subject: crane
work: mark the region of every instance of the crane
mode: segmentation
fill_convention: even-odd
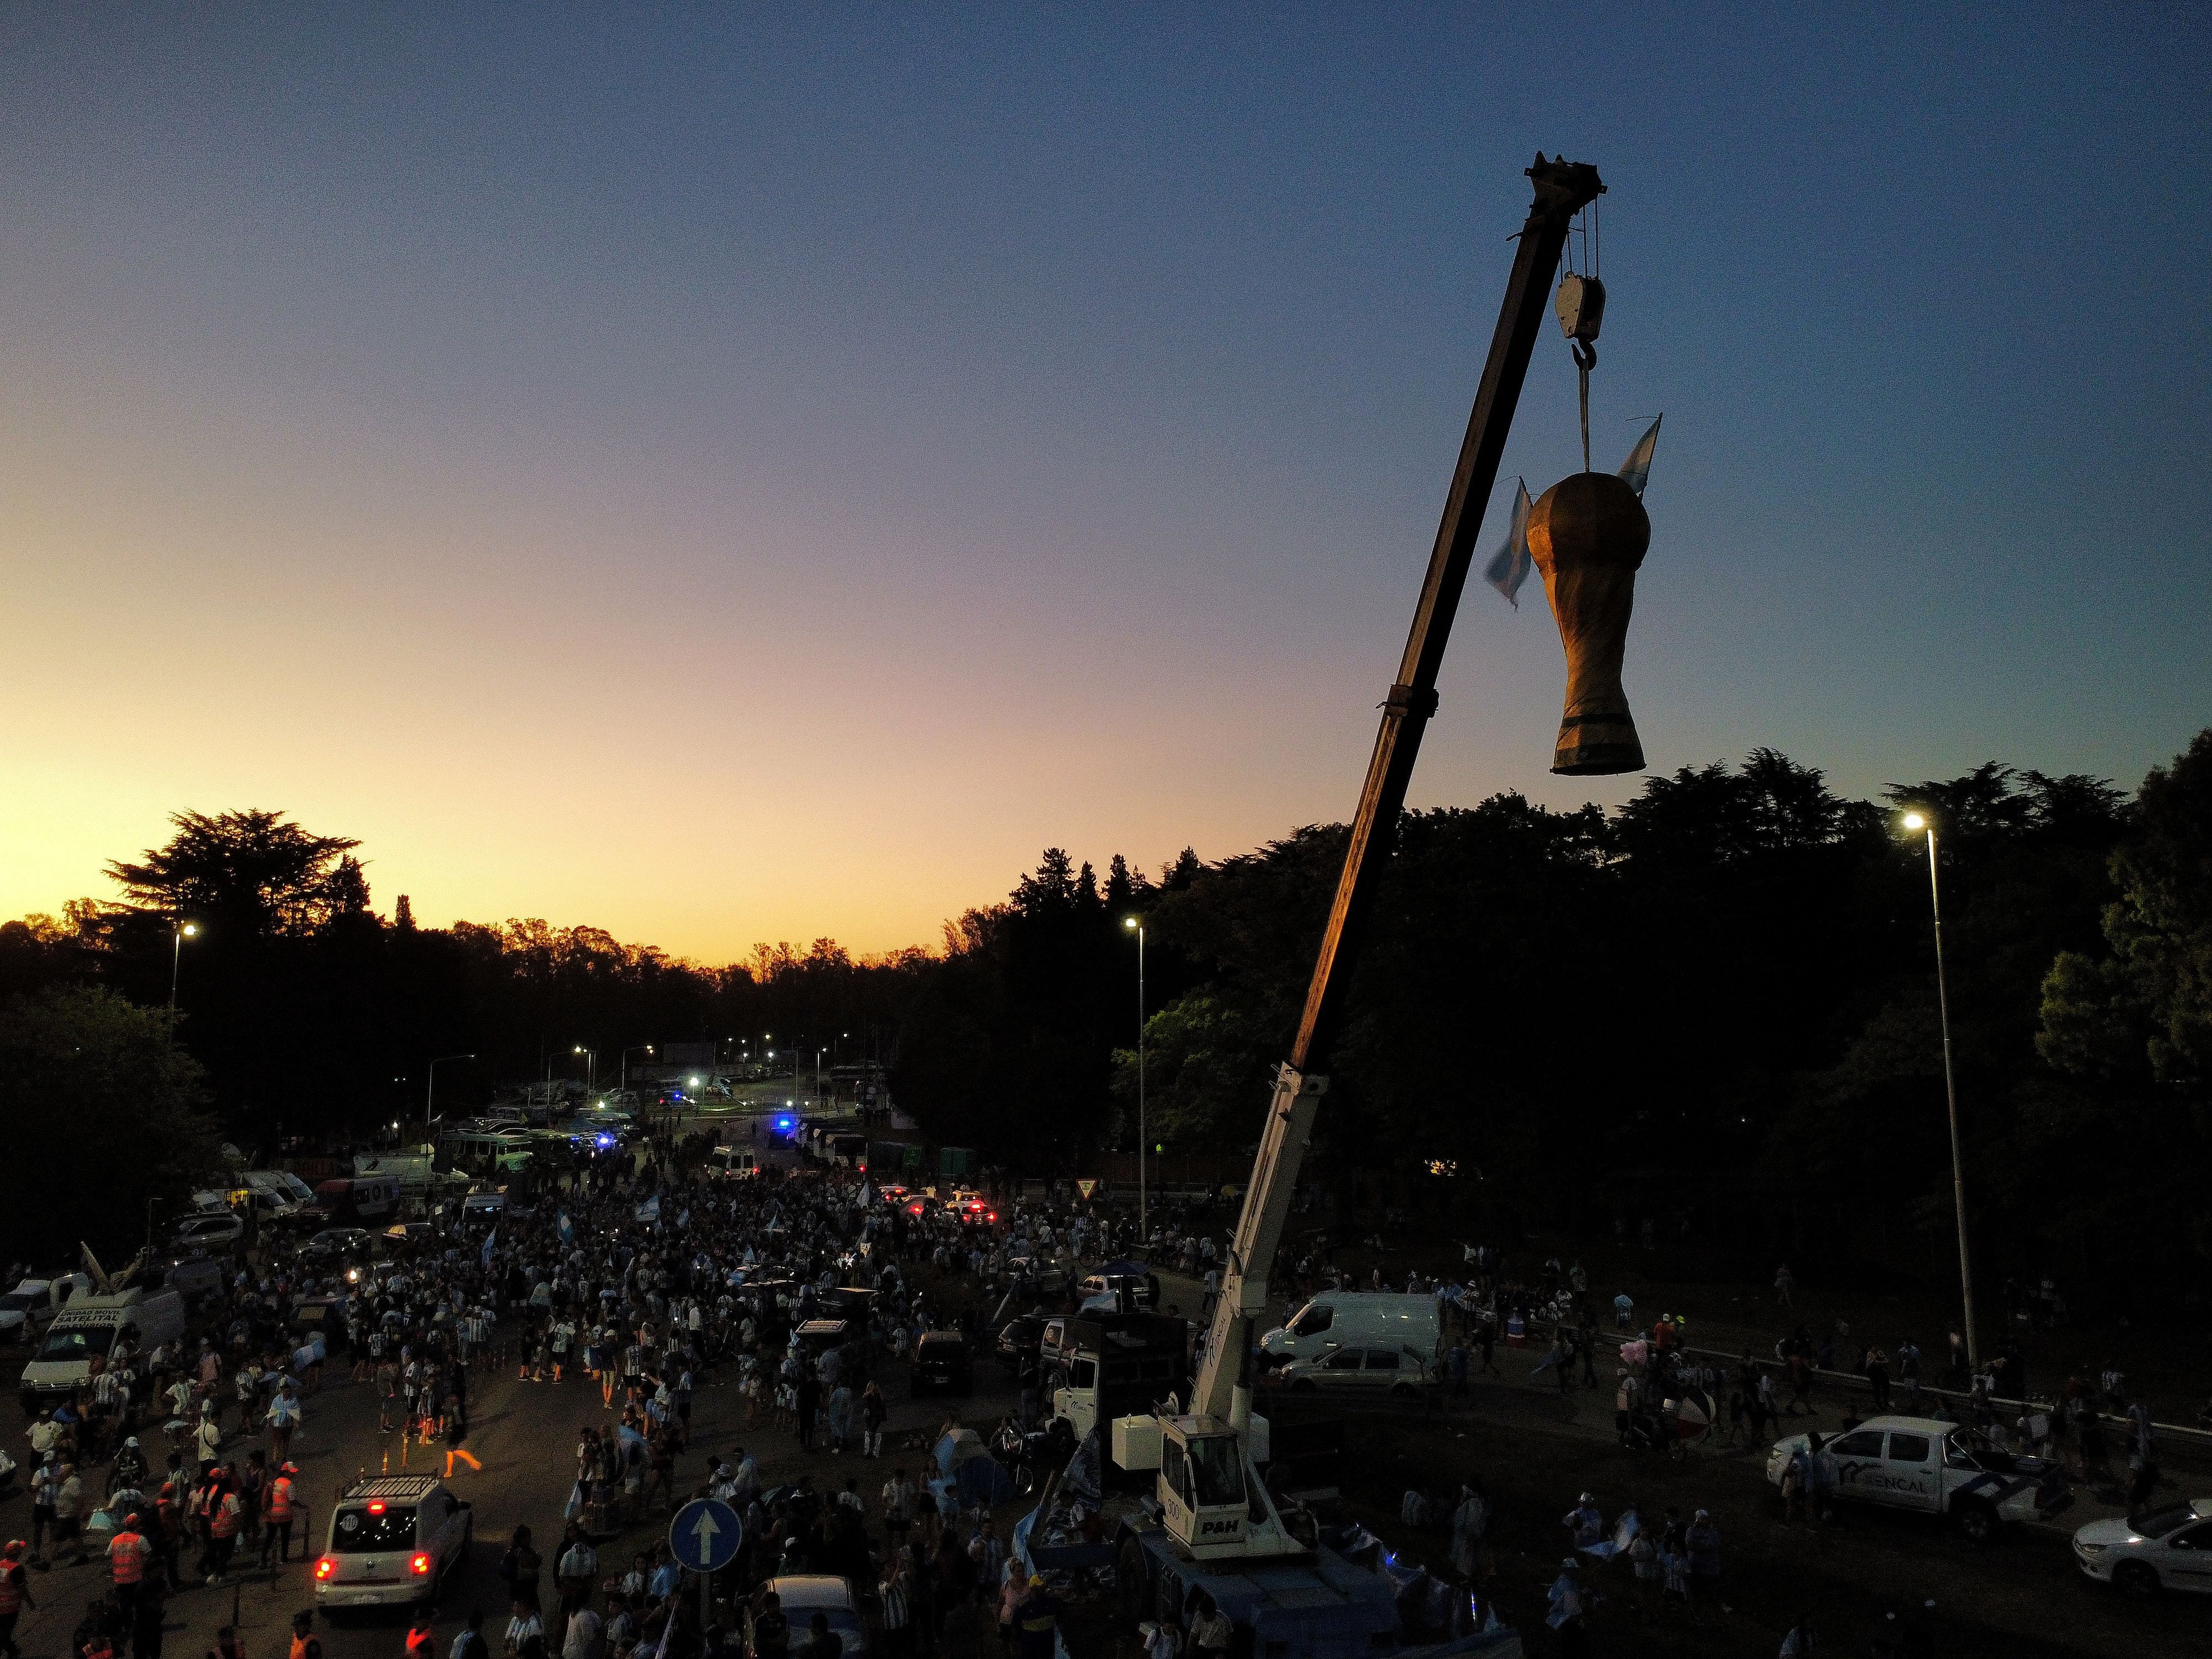
[[[1320,1102],[1328,1089],[1327,1061],[1425,727],[1438,706],[1435,684],[1503,453],[1571,220],[1605,189],[1594,166],[1539,155],[1526,173],[1534,189],[1396,678],[1390,686],[1296,1037],[1278,1073],[1188,1413],[1115,1422],[1115,1462],[1138,1469],[1158,1450],[1156,1493],[1166,1535],[1193,1561],[1297,1554],[1305,1548],[1288,1531],[1253,1468],[1252,1354],[1255,1321],[1265,1314],[1271,1273]]]

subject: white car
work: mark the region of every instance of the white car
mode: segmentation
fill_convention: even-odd
[[[2092,1522],[2077,1529],[2073,1540],[2074,1553],[2081,1573],[2131,1594],[2149,1595],[2161,1588],[2212,1594],[2212,1498],[2173,1504],[2138,1516]]]
[[[805,1574],[773,1577],[765,1588],[777,1595],[787,1624],[789,1648],[795,1652],[807,1639],[813,1614],[823,1613],[829,1628],[841,1638],[842,1653],[848,1656],[865,1655],[869,1650],[866,1626],[851,1580],[828,1574]]]
[[[1422,1357],[1407,1349],[1379,1346],[1346,1346],[1314,1356],[1291,1359],[1279,1367],[1275,1377],[1279,1386],[1301,1393],[1323,1389],[1389,1395],[1401,1398],[1413,1397],[1431,1377],[1431,1368]]]
[[[340,1497],[330,1514],[325,1549],[311,1571],[318,1607],[332,1609],[434,1601],[449,1571],[465,1559],[472,1540],[472,1507],[458,1498],[434,1475],[380,1476],[356,1482]]]
[[[236,1213],[228,1211],[192,1216],[179,1223],[173,1234],[173,1243],[180,1250],[197,1249],[212,1251],[228,1250],[241,1240],[245,1231],[244,1222]]]

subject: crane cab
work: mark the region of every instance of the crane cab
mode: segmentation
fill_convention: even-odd
[[[1243,1437],[1228,1424],[1206,1415],[1159,1417],[1158,1468],[1154,1488],[1164,1528],[1179,1548],[1198,1560],[1231,1556],[1297,1554],[1304,1547],[1285,1528],[1247,1454]]]
[[[1228,1427],[1210,1419],[1176,1418],[1163,1420],[1160,1467],[1156,1480],[1156,1491],[1168,1532],[1185,1547],[1236,1543],[1243,1538],[1249,1516],[1244,1464],[1237,1437]]]

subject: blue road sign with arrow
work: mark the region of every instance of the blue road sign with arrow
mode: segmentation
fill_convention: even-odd
[[[672,1553],[683,1566],[699,1573],[712,1573],[728,1565],[736,1557],[740,1545],[742,1523],[737,1512],[729,1504],[712,1498],[691,1500],[678,1511],[670,1526],[669,1540]]]

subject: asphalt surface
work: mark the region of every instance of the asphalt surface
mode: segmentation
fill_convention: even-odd
[[[1534,1375],[1542,1348],[1497,1349],[1498,1377],[1480,1376],[1455,1409],[1323,1395],[1264,1395],[1258,1409],[1278,1417],[1332,1413],[1346,1419],[1346,1452],[1339,1480],[1347,1510],[1407,1559],[1443,1564],[1449,1537],[1407,1527],[1399,1518],[1405,1492],[1449,1490],[1471,1475],[1483,1479],[1497,1508],[1498,1605],[1534,1656],[1558,1651],[1542,1614],[1569,1541],[1559,1522],[1584,1489],[1595,1492],[1609,1524],[1630,1504],[1649,1518],[1706,1507],[1722,1528],[1724,1613],[1703,1626],[1636,1609],[1626,1563],[1590,1564],[1581,1571],[1598,1601],[1590,1620],[1596,1653],[1707,1654],[1771,1659],[1801,1613],[1812,1613],[1826,1653],[1868,1655],[1888,1614],[1924,1624],[1942,1656],[2100,1656],[2130,1659],[2212,1653],[2212,1597],[2168,1595],[2147,1602],[2126,1599],[2080,1575],[2069,1548],[2075,1527],[2112,1508],[2085,1501],[2050,1525],[2008,1528],[1996,1542],[1977,1547],[1938,1518],[1844,1504],[1826,1524],[1788,1526],[1763,1471],[1770,1441],[1732,1448],[1703,1447],[1681,1460],[1621,1449],[1613,1427],[1611,1369],[1601,1362],[1598,1389],[1578,1385],[1563,1396],[1550,1375]],[[1840,1427],[1843,1401],[1827,1401],[1818,1415],[1784,1419],[1780,1434]],[[1200,1287],[1178,1275],[1163,1275],[1164,1299],[1194,1309]]]

